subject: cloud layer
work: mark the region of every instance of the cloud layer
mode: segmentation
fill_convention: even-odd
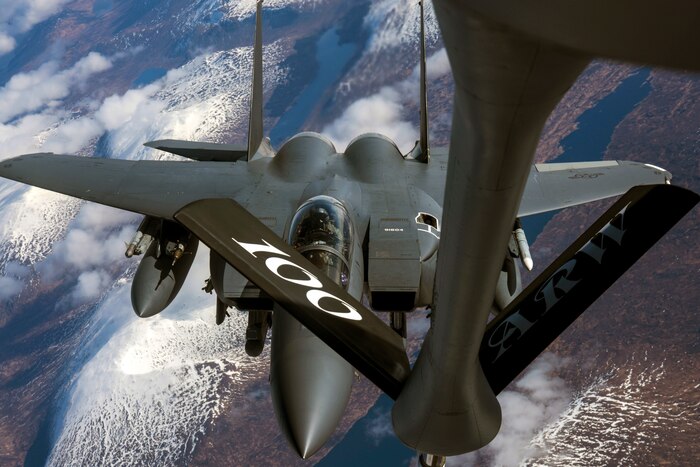
[[[49,61],[35,70],[23,73],[19,73],[11,77],[7,84],[0,89],[0,100],[3,104],[0,108],[0,122],[7,122],[19,115],[48,106],[55,106],[68,95],[72,87],[85,83],[92,75],[109,69],[112,65],[111,60],[96,52],[91,52],[66,70],[58,70],[58,61]]]
[[[39,271],[46,280],[51,280],[70,271],[78,276],[77,283],[71,293],[72,303],[77,304],[100,297],[108,290],[113,281],[110,271],[116,262],[124,259],[125,243],[129,241],[135,232],[135,224],[139,216],[133,213],[95,204],[89,203],[84,205],[71,224],[70,229],[64,238],[55,244],[51,255],[42,263],[38,265]]]
[[[404,155],[413,147],[418,137],[418,130],[412,121],[418,120],[418,115],[408,116],[405,110],[408,103],[415,109],[419,96],[419,71],[417,65],[409,78],[389,86],[385,86],[371,96],[362,98],[352,103],[339,118],[323,128],[322,132],[333,140],[339,150],[343,150],[353,138],[364,133],[373,132],[380,133],[389,137],[395,142]],[[450,69],[445,49],[441,49],[429,57],[426,62],[427,79],[435,79],[448,73]]]
[[[451,457],[448,461],[449,466],[471,466],[476,465],[515,466],[520,465],[524,460],[541,454],[543,448],[536,445],[534,441],[538,434],[549,424],[554,422],[565,412],[573,397],[572,391],[556,373],[566,362],[562,360],[552,353],[544,353],[533,362],[522,377],[516,381],[513,389],[502,392],[498,397],[502,410],[502,425],[499,433],[489,445],[479,451],[459,456]]]
[[[16,36],[29,30],[35,25],[58,13],[69,0],[3,0],[0,10],[0,55],[10,52],[16,47]]]

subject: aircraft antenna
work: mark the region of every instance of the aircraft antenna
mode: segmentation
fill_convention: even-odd
[[[425,37],[424,10],[423,1],[419,1],[420,13],[420,74],[419,78],[420,82],[420,138],[416,145],[411,152],[409,156],[420,162],[428,163],[429,159],[428,134],[427,94],[426,77],[426,60]]]
[[[258,0],[256,8],[255,40],[253,54],[253,75],[251,97],[248,139],[248,147],[247,160],[250,161],[260,147],[263,137],[263,105],[262,66],[262,0]]]

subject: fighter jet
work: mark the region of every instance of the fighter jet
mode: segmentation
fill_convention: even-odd
[[[698,202],[698,194],[670,185],[671,173],[650,164],[620,161],[532,165],[535,146],[547,115],[594,55],[668,66],[700,69],[700,43],[694,18],[700,17],[700,5],[678,1],[674,15],[656,15],[652,1],[579,2],[435,0],[435,8],[456,84],[450,148],[430,147],[428,137],[424,32],[421,5],[420,132],[415,148],[403,155],[392,140],[380,134],[359,134],[341,153],[327,137],[310,131],[295,135],[275,151],[263,131],[261,1],[257,6],[249,130],[246,144],[221,144],[167,140],[144,143],[191,161],[129,161],[42,153],[19,156],[0,163],[2,177],[145,215],[125,255],[143,256],[132,282],[132,304],[137,315],[145,319],[166,309],[181,288],[201,240],[210,248],[210,275],[204,290],[216,293],[216,323],[221,323],[233,308],[249,312],[246,351],[259,356],[272,323],[270,385],[279,426],[301,458],[308,458],[326,442],[339,422],[348,401],[355,368],[396,401],[392,413],[394,429],[400,440],[420,452],[423,465],[443,465],[445,457],[478,449],[490,442],[500,429],[501,414],[496,395],[644,253]],[[528,287],[522,288],[518,261],[532,269],[528,243],[519,222],[522,217],[615,196],[620,198]],[[405,351],[406,314],[420,307],[431,308],[431,325],[413,369]],[[376,312],[389,312],[389,325]]]

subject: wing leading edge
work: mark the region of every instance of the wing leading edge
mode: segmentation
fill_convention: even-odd
[[[250,181],[246,172],[236,169],[234,164],[218,162],[154,161],[135,161],[93,158],[47,153],[38,153],[20,156],[0,162],[0,176],[81,199],[160,218],[171,219],[179,209],[191,202],[200,199],[232,196]]]
[[[221,161],[228,157],[242,157],[243,151],[234,151],[230,145],[217,154],[204,153],[186,156],[205,161],[195,163],[184,161],[136,161],[82,157],[47,153],[27,154],[0,162],[0,176],[82,199],[161,218],[171,219],[180,208],[198,199],[231,197],[250,182],[248,172],[241,166]],[[603,161],[565,164],[537,164],[531,168],[518,213],[520,217],[563,208],[622,194],[633,186],[647,184],[663,184],[671,179],[670,173],[653,165],[624,161]]]

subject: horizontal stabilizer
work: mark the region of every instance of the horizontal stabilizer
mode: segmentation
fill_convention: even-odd
[[[236,202],[230,199],[205,199],[188,204],[174,215],[176,219],[247,278],[272,298],[276,304],[287,311],[392,398],[396,399],[410,371],[409,365],[401,337],[380,319],[314,266],[305,258]]]
[[[480,348],[480,362],[491,387],[496,394],[502,390],[544,350],[560,334],[697,203],[700,196],[686,189],[668,185],[635,186],[623,196],[520,294],[504,311],[487,326]]]
[[[241,159],[246,160],[247,156],[247,145],[224,144],[165,139],[144,143],[145,146],[153,148],[198,161],[231,162],[237,161]]]

